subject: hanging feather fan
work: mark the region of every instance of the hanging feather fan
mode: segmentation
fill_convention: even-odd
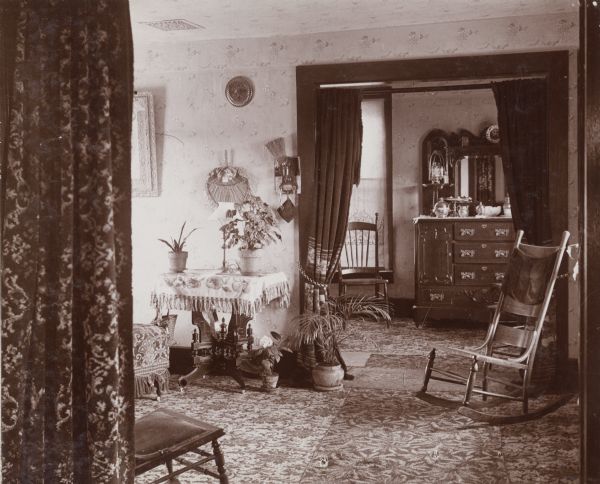
[[[271,154],[274,158],[276,160],[285,156],[285,143],[284,138],[280,137],[268,142],[265,145],[267,149]]]

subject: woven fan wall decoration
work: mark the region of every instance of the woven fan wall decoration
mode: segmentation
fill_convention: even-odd
[[[241,174],[240,169],[227,164],[227,166],[215,168],[209,174],[206,185],[207,191],[209,196],[215,204],[226,202],[237,204],[243,203],[251,193],[250,185],[247,178]]]

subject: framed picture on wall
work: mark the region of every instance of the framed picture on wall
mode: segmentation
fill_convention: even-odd
[[[158,175],[155,144],[155,132],[153,98],[151,92],[137,92],[134,96],[132,119],[131,173],[132,181],[132,197],[146,197],[159,195],[158,182]]]

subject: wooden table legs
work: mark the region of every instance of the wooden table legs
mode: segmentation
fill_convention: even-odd
[[[243,350],[244,342],[247,346],[246,349],[251,350],[253,342],[252,329],[249,322],[252,318],[237,312],[232,313],[229,323],[225,322],[224,317],[219,324],[216,311],[212,311],[208,321],[202,312],[192,311],[192,323],[198,327],[198,332],[194,331],[192,345],[192,353],[195,368],[188,374],[181,377],[179,383],[181,390],[194,379],[205,376],[210,369],[233,378],[243,391],[246,387],[241,373],[237,367],[236,359]],[[243,332],[241,338],[239,333],[241,329]]]

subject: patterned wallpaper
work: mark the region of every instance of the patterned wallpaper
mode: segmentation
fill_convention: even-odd
[[[148,303],[153,277],[167,267],[165,248],[155,239],[173,234],[184,220],[201,229],[189,239],[189,267],[218,267],[221,257],[218,224],[208,220],[211,210],[205,196],[204,187],[208,171],[224,162],[225,150],[229,150],[229,159],[248,170],[254,192],[276,207],[280,202],[273,189],[272,161],[263,144],[279,135],[286,139],[288,154],[296,153],[296,133],[295,66],[305,64],[480,54],[537,50],[576,49],[578,41],[577,16],[569,13],[538,17],[531,16],[368,30],[257,39],[210,41],[170,44],[151,43],[135,44],[135,83],[138,90],[154,93],[157,137],[157,156],[160,167],[161,196],[154,198],[135,198],[133,204],[134,284],[134,322],[150,321],[153,313]],[[283,244],[270,248],[268,266],[284,271],[289,275],[294,292],[290,311],[269,310],[258,316],[257,337],[272,329],[284,329],[289,316],[297,311],[297,228],[294,220],[290,225],[282,221]],[[246,75],[252,78],[256,93],[253,101],[247,107],[237,108],[230,106],[224,96],[225,84],[235,75]],[[189,314],[182,314],[176,332],[177,344],[187,346],[190,340]],[[572,54],[572,105],[576,104],[575,77],[576,55]],[[572,131],[571,166],[576,161],[576,131]],[[570,113],[574,125],[577,116],[573,108]]]
[[[171,0],[130,0],[134,40],[174,42],[219,39],[270,37],[278,35],[295,35],[322,32],[395,27],[401,25],[420,25],[444,22],[511,17],[521,17],[529,15],[568,13],[577,11],[577,3],[570,0],[406,0],[399,1],[381,0],[254,0]],[[172,30],[174,24],[181,26],[181,21],[164,22],[174,18],[187,20],[196,24],[199,28],[192,30]],[[160,30],[146,25],[147,21],[161,21]]]

